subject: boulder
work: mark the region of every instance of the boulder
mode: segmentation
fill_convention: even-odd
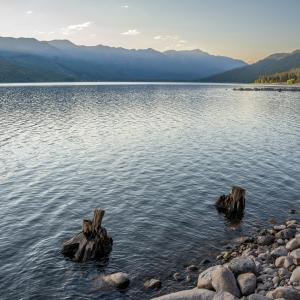
[[[286,245],[286,249],[290,251],[292,251],[296,249],[300,248],[300,237],[297,237],[289,241]]]
[[[213,300],[215,295],[215,292],[209,290],[203,289],[193,289],[191,290],[186,290],[169,294],[155,298],[151,299],[154,300]]]
[[[290,282],[295,283],[297,283],[297,285],[300,285],[300,267],[297,267],[293,272],[290,278]]]
[[[222,266],[218,268],[212,273],[212,285],[215,291],[218,292],[228,292],[237,297],[240,297],[240,292],[238,288],[236,280],[233,273],[228,269]]]
[[[147,289],[159,289],[161,286],[161,281],[157,279],[150,279],[144,282],[144,287]]]
[[[290,287],[278,287],[278,288],[268,293],[267,296],[270,296],[272,300],[273,299],[277,299],[282,298],[286,300],[300,300],[300,293],[294,289]]]
[[[290,254],[293,259],[294,264],[296,265],[300,265],[300,249],[295,249],[297,250],[293,250]]]
[[[214,266],[212,267],[211,267],[199,274],[198,279],[197,288],[202,289],[204,289],[213,290],[212,281],[212,274],[216,269],[222,267],[220,266]]]
[[[242,294],[242,295],[247,296],[255,292],[256,286],[256,276],[252,273],[242,273],[244,274],[240,274],[237,279],[238,285]]]
[[[214,300],[238,300],[238,298],[237,298],[233,295],[227,292],[221,292],[223,291],[216,293],[213,299]]]
[[[119,273],[115,273],[108,275],[102,275],[95,278],[94,281],[95,285],[99,288],[112,288],[125,289],[129,286],[130,282],[130,280],[128,274],[121,272],[117,272]]]
[[[271,255],[275,258],[282,256],[286,256],[288,255],[288,251],[287,250],[284,246],[281,246],[275,249],[271,252]]]
[[[236,276],[243,273],[256,273],[257,272],[255,263],[251,258],[247,257],[239,257],[231,260],[228,266],[229,268],[234,274]]]

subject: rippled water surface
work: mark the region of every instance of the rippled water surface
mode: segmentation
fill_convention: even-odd
[[[247,232],[270,217],[282,220],[287,217],[289,208],[299,208],[300,154],[300,94],[285,92],[234,92],[230,86],[180,85],[104,85],[96,86],[0,87],[0,281],[1,299],[149,299],[155,295],[191,286],[195,283],[176,283],[172,276],[175,271],[184,274],[185,266],[192,262],[198,263],[205,258],[212,258],[230,240]],[[79,231],[83,217],[91,217],[94,206],[106,209],[104,224],[115,241],[108,264],[93,263],[79,264],[65,259],[60,253],[63,241]],[[247,189],[247,207],[243,222],[235,229],[227,224],[222,215],[218,215],[213,205],[216,196],[227,192],[232,185],[241,185]],[[96,275],[115,271],[128,272],[133,280],[128,291],[98,291],[92,281]],[[162,279],[163,287],[160,292],[147,292],[142,289],[144,279],[155,276]]]

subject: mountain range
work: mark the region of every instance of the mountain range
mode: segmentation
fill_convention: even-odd
[[[232,70],[226,71],[226,72],[205,78],[203,81],[210,82],[241,83],[252,83],[256,81],[263,76],[268,76],[272,75],[276,73],[288,72],[296,68],[300,68],[300,50],[297,50],[291,53],[280,53],[271,55],[264,59],[259,61],[256,63]]]
[[[67,40],[38,41],[32,38],[20,38],[0,37],[0,82],[22,82],[77,81],[198,81],[209,76],[247,65],[243,61],[221,56],[214,56],[200,50],[178,51],[173,50],[162,52],[151,49],[139,50],[109,47],[101,45],[95,46],[79,46]]]
[[[116,81],[165,81],[247,83],[259,82],[259,78],[270,76],[276,73],[288,72],[293,69],[300,68],[300,49],[290,53],[273,54],[253,64],[249,65],[242,61],[224,56],[215,56],[197,49],[193,50],[178,51],[172,50],[161,52],[151,49],[145,49],[141,50],[118,48],[100,45],[96,46],[87,46],[77,45],[67,40],[40,41],[33,38],[22,38],[0,37],[0,82],[4,83],[15,82],[35,82]]]

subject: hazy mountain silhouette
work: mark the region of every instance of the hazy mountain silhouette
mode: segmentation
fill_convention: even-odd
[[[257,62],[257,63],[232,70],[206,78],[202,81],[211,82],[215,82],[238,83],[252,83],[256,80],[261,76],[271,75],[277,73],[288,71],[292,69],[300,67],[300,50],[297,50],[291,53],[280,53],[271,55],[264,59]]]
[[[1,70],[0,79],[1,82],[30,82],[53,81],[198,81],[209,76],[237,68],[246,65],[243,61],[221,56],[214,56],[199,50],[185,51],[171,51],[161,52],[151,49],[139,50],[109,47],[101,45],[95,46],[78,46],[67,40],[39,41],[32,38],[16,38],[0,37],[0,66]]]

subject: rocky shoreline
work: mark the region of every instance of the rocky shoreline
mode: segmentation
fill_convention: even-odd
[[[287,221],[279,225],[272,219],[268,221],[274,225],[263,229],[257,228],[248,236],[243,236],[230,242],[225,251],[218,255],[213,263],[207,259],[201,262],[202,267],[207,266],[206,270],[200,269],[196,263],[186,267],[186,282],[193,284],[197,279],[197,284],[193,289],[181,291],[153,298],[151,300],[264,300],[272,299],[289,300],[300,300],[300,225],[296,219]],[[105,210],[95,209],[93,220],[83,220],[82,231],[70,240],[64,242],[63,255],[71,256],[74,261],[85,261],[92,258],[105,257],[111,252],[112,240],[107,234],[105,228],[101,226]],[[117,289],[122,290],[130,288],[130,276],[122,272],[105,275],[101,275],[94,278],[94,286],[98,289]],[[244,200],[245,190],[238,187],[233,187],[229,195],[220,197],[215,203],[229,208],[228,203],[232,204],[236,208],[244,209]],[[149,278],[144,281],[143,289],[157,293],[161,293],[160,289],[163,284],[159,278]],[[173,273],[173,280],[181,281],[184,277],[179,273]],[[297,210],[291,209],[289,214],[295,214]],[[192,273],[195,281],[192,280]],[[107,251],[102,250],[106,247]]]
[[[300,224],[295,220],[290,220],[285,223],[280,225],[275,225],[267,229],[259,230],[255,235],[248,237],[242,237],[237,245],[226,251],[217,257],[215,265],[210,267],[199,274],[197,286],[193,289],[178,292],[151,299],[154,300],[235,300],[239,299],[248,300],[267,300],[271,299],[290,300],[300,300]],[[152,288],[160,288],[156,280],[156,285]]]
[[[235,245],[230,246],[217,257],[215,263],[199,274],[197,284],[193,289],[181,291],[153,298],[151,300],[262,300],[278,299],[283,300],[300,300],[300,224],[295,220],[289,220],[283,224],[271,226],[266,229],[257,229],[257,232],[251,236],[241,237]],[[94,281],[99,288],[112,288],[123,289],[130,288],[130,275],[121,272],[97,277]],[[163,284],[158,278],[154,278],[144,281],[144,287],[147,290],[159,290]],[[187,267],[187,271],[195,273],[199,271],[197,265],[191,265]]]
[[[269,86],[267,87],[247,87],[233,88],[233,91],[260,91],[285,92],[300,92],[300,87],[298,86],[291,87],[285,86],[287,87],[279,86],[272,86],[274,87]]]

